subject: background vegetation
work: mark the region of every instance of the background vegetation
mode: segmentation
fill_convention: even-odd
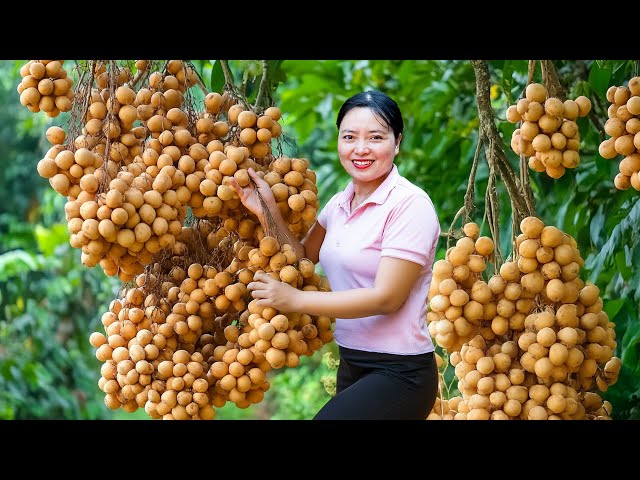
[[[134,414],[110,411],[103,404],[103,393],[98,389],[99,365],[87,340],[120,285],[115,279],[106,277],[99,268],[89,269],[80,264],[80,251],[70,247],[64,213],[64,198],[54,193],[46,180],[37,175],[36,166],[49,146],[43,136],[48,126],[69,121],[65,114],[51,120],[42,113],[33,114],[21,106],[16,89],[23,60],[0,61],[0,292],[0,419],[77,419],[148,418],[141,409]],[[371,88],[385,91],[400,104],[405,122],[404,140],[397,162],[400,172],[429,193],[438,211],[442,230],[447,231],[463,200],[477,143],[478,123],[474,73],[469,61],[402,60],[318,61],[273,61],[275,87],[274,100],[283,112],[284,151],[292,156],[307,157],[317,174],[321,206],[349,181],[337,158],[335,118],[340,104],[354,93]],[[543,221],[573,235],[586,262],[580,276],[599,286],[609,318],[616,323],[617,355],[624,361],[618,382],[602,396],[612,403],[614,419],[639,418],[640,372],[640,322],[637,305],[640,298],[640,243],[637,231],[640,215],[637,191],[619,191],[612,186],[618,163],[598,156],[598,144],[605,138],[600,126],[606,118],[606,91],[610,85],[623,85],[637,73],[634,61],[570,61],[554,62],[571,98],[585,94],[591,99],[595,118],[580,118],[581,164],[557,181],[531,171],[536,213]],[[335,374],[322,360],[322,352],[337,352],[332,343],[296,368],[275,372],[264,402],[241,411],[231,404],[218,411],[218,419],[309,419],[329,399],[320,378]],[[521,95],[527,83],[527,60],[489,61],[492,83],[492,101],[509,160],[516,169],[519,161],[508,146],[514,126],[506,121],[504,111]],[[255,96],[261,71],[260,62],[230,61],[236,82],[244,82],[247,97]],[[221,91],[221,68],[216,61],[193,61],[209,90]],[[510,208],[506,192],[499,187],[502,252],[510,252]],[[482,160],[476,178],[476,222],[488,233],[482,217],[488,168]],[[436,257],[444,258],[446,242],[442,238]],[[456,393],[452,368],[445,375],[452,384],[451,395]],[[538,70],[533,81],[542,81]]]

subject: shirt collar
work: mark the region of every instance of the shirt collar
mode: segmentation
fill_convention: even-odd
[[[362,205],[369,203],[383,204],[386,200],[393,189],[396,185],[400,176],[397,167],[394,163],[391,170],[387,177],[376,189],[371,196],[364,201]],[[355,190],[352,180],[344,190],[340,197],[339,205],[348,212],[350,211],[350,203],[355,191]]]

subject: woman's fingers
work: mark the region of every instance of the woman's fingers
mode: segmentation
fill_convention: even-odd
[[[260,178],[253,169],[254,168],[249,167],[248,170],[247,170],[250,177],[253,181],[256,181],[256,179],[260,179]]]
[[[247,286],[247,290],[251,291],[256,290],[261,290],[265,288],[267,284],[254,276],[254,281],[250,282]]]
[[[266,181],[262,178],[250,167],[248,170],[249,175],[251,179],[258,189],[262,189],[266,185],[270,190],[270,187]]]
[[[240,197],[241,198],[243,197],[243,193],[244,193],[242,189],[237,182],[235,178],[231,177],[228,183],[235,191]]]

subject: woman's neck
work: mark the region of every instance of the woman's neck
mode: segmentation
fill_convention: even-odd
[[[375,191],[384,181],[389,175],[383,177],[375,180],[371,182],[361,183],[363,182],[353,182],[354,190],[354,196],[352,202],[353,208],[356,208],[370,197]]]

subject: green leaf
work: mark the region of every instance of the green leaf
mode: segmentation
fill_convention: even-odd
[[[513,68],[511,60],[505,60],[504,62],[501,81],[500,85],[503,91],[507,97],[509,104],[514,104],[515,102],[511,93],[512,88],[513,84]]]
[[[614,228],[609,238],[600,251],[591,262],[593,266],[590,278],[592,282],[599,276],[604,266],[609,264],[614,255],[614,253],[622,249],[625,244],[633,248],[638,242],[638,238],[635,234],[637,226],[640,222],[640,201],[635,200],[635,203],[627,215]]]
[[[210,92],[222,92],[225,81],[224,75],[221,64],[219,60],[214,60],[212,67],[211,75],[210,80]]]
[[[23,273],[37,270],[40,266],[37,256],[34,255],[22,250],[14,250],[0,255],[0,280],[5,280],[13,276]]]
[[[39,248],[43,253],[46,258],[52,255],[57,246],[64,244],[68,241],[69,235],[67,227],[65,224],[55,224],[49,229],[46,228],[39,224],[34,227],[34,232]]]
[[[592,218],[589,228],[591,239],[594,244],[599,244],[604,231],[605,216],[604,211],[604,206],[605,205],[601,204],[598,209],[596,213]]]
[[[614,300],[608,300],[603,307],[603,309],[611,320],[614,319],[627,300],[623,298],[621,298]]]
[[[280,82],[285,82],[287,77],[285,71],[280,67],[285,60],[268,60],[267,63],[270,73],[272,82],[275,88]]]
[[[612,65],[608,62],[601,64],[598,62],[592,64],[589,76],[589,82],[592,88],[600,97],[605,98],[607,89],[610,87],[610,83],[612,72]]]
[[[628,281],[632,273],[630,269],[626,263],[626,256],[624,251],[618,251],[615,256],[615,261],[619,271],[625,281]]]

